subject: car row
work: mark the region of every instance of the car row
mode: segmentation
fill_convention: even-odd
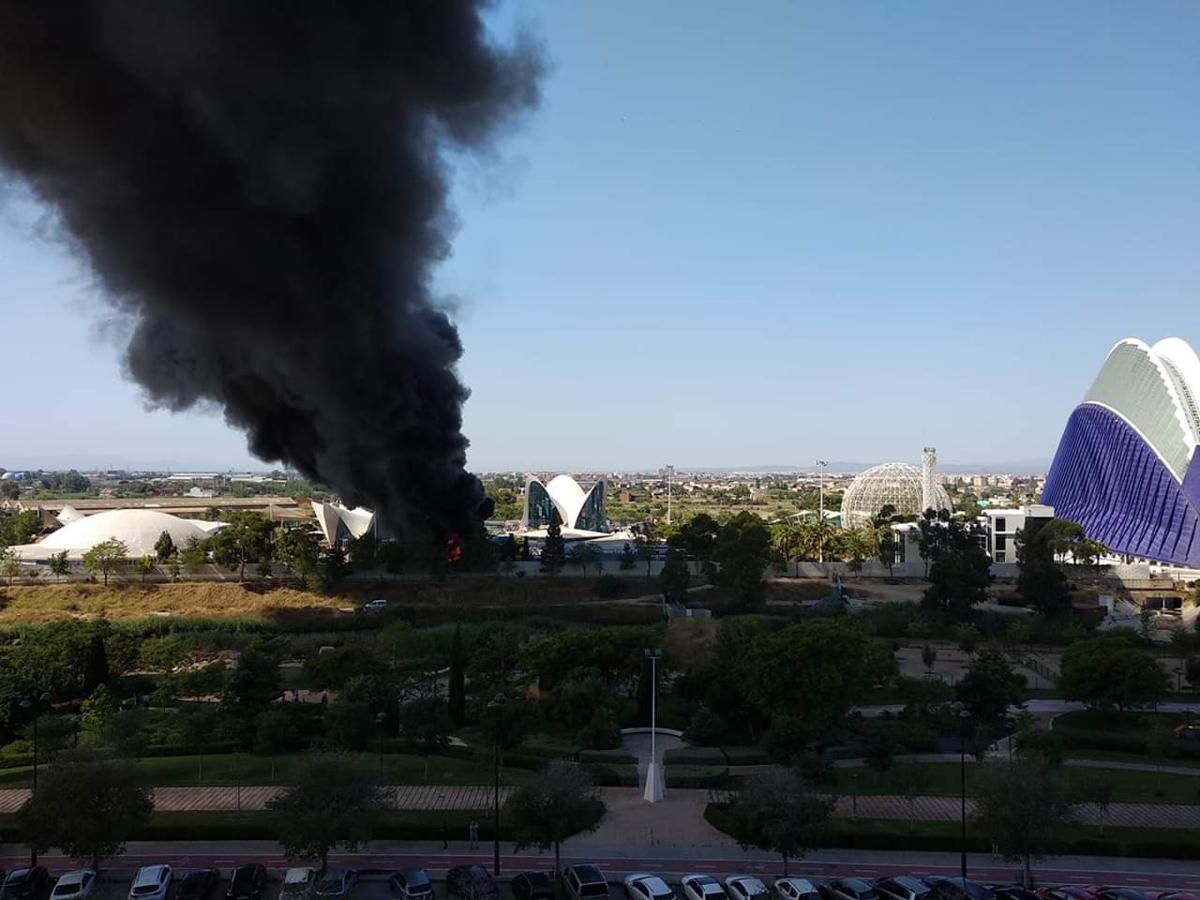
[[[896,875],[867,880],[853,876],[819,882],[801,877],[777,877],[770,887],[758,877],[734,874],[721,880],[709,874],[690,874],[680,877],[678,891],[659,875],[637,871],[622,879],[626,900],[1200,900],[1200,894],[1184,891],[1141,891],[1127,887],[1094,885],[1060,885],[1032,891],[1018,886],[987,884],[959,877]],[[54,880],[43,866],[28,866],[0,873],[0,900],[90,900],[98,880],[94,869],[71,870]],[[177,877],[171,866],[163,864],[138,868],[128,891],[127,900],[213,900],[223,877],[216,869],[193,869]],[[359,880],[358,870],[339,866],[320,872],[313,868],[298,867],[285,870],[278,900],[348,900]],[[446,874],[446,893],[449,900],[501,900],[500,887],[485,867],[473,864],[451,867]],[[610,900],[608,877],[594,863],[567,866],[561,878],[563,900]],[[248,864],[232,869],[223,900],[262,900],[268,881],[268,872],[261,864]],[[387,879],[388,893],[397,900],[436,900],[432,880],[424,869],[415,867],[392,872]],[[526,871],[511,878],[513,900],[556,900],[555,883],[546,872]]]

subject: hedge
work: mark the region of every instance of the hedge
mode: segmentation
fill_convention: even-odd
[[[703,789],[720,787],[727,784],[729,776],[728,769],[723,766],[679,765],[665,765],[664,770],[664,779],[666,787],[681,788],[698,788]]]
[[[618,749],[610,750],[585,750],[578,752],[578,761],[585,763],[603,763],[615,765],[636,765],[637,758],[626,751]]]
[[[667,750],[663,756],[664,765],[694,765],[703,766],[710,765],[725,766],[766,764],[770,762],[769,755],[761,748],[753,746],[705,747],[696,746]]]

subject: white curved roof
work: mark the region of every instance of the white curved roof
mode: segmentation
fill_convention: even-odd
[[[582,510],[592,493],[602,486],[602,482],[598,482],[585,492],[576,480],[569,475],[559,474],[543,485],[558,514],[564,529],[574,529]],[[530,477],[527,485],[535,483],[541,484],[539,479]]]
[[[344,525],[348,534],[356,539],[361,537],[371,530],[374,520],[374,512],[361,507],[351,509],[339,504],[334,504],[317,501],[310,501],[324,539],[331,544],[339,538],[339,525]]]
[[[60,524],[67,525],[84,518],[83,514],[70,505],[65,505],[56,517]]]
[[[1084,399],[1085,403],[1100,405],[1112,411],[1129,423],[1171,470],[1177,479],[1182,481],[1200,435],[1200,361],[1190,346],[1180,338],[1167,338],[1151,346],[1138,339],[1126,338],[1114,346]]]
[[[919,469],[911,465],[893,462],[874,466],[860,473],[844,492],[842,504],[842,527],[852,528],[866,524],[887,505],[893,506],[897,515],[919,515],[922,511],[922,475]],[[945,488],[936,482],[933,487],[934,504],[937,509],[952,509],[951,503]]]
[[[156,510],[146,509],[120,509],[107,511],[73,521],[49,535],[39,543],[14,548],[24,560],[43,559],[66,550],[70,559],[77,559],[97,544],[113,539],[123,542],[131,559],[155,553],[155,544],[164,531],[168,533],[177,548],[183,548],[191,538],[206,539],[211,533],[196,522]],[[225,523],[204,523],[221,526]]]

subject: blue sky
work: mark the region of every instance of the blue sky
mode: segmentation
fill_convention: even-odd
[[[930,443],[949,464],[1049,459],[1065,420],[1113,342],[1130,334],[1154,340],[1172,333],[1200,344],[1200,230],[1199,5],[1184,3],[905,3],[555,2],[504,4],[493,16],[499,33],[525,22],[543,39],[553,65],[542,106],[488,163],[459,170],[453,200],[462,225],[437,287],[455,298],[466,351],[460,373],[474,393],[465,410],[473,469],[598,469],[810,463],[815,456],[853,461],[912,460]],[[0,376],[11,391],[0,409],[0,465],[247,466],[243,441],[215,415],[144,412],[137,389],[120,376],[119,329],[107,326],[86,272],[59,249],[28,236],[37,211],[10,200],[0,230],[0,305],[5,337]]]

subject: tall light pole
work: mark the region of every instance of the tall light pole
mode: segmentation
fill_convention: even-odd
[[[819,481],[819,498],[818,521],[819,555],[819,562],[823,562],[823,527],[824,523],[823,506],[823,473],[828,464],[827,460],[817,459],[815,463],[818,469]]]
[[[31,698],[24,698],[19,703],[20,707],[27,710],[32,709],[33,713],[33,760],[32,783],[32,795],[36,797],[38,782],[38,720],[42,704],[49,702],[50,698],[48,692]],[[36,848],[31,845],[30,850],[31,867],[36,866],[38,857]]]
[[[650,663],[651,693],[651,751],[644,791],[644,800],[653,803],[663,800],[663,788],[656,748],[656,664],[663,652],[659,649],[647,649],[645,654]]]
[[[960,753],[960,869],[961,877],[965,883],[967,877],[966,836],[965,774],[966,721],[970,718],[970,713],[961,702],[955,702],[951,707],[959,721]]]

